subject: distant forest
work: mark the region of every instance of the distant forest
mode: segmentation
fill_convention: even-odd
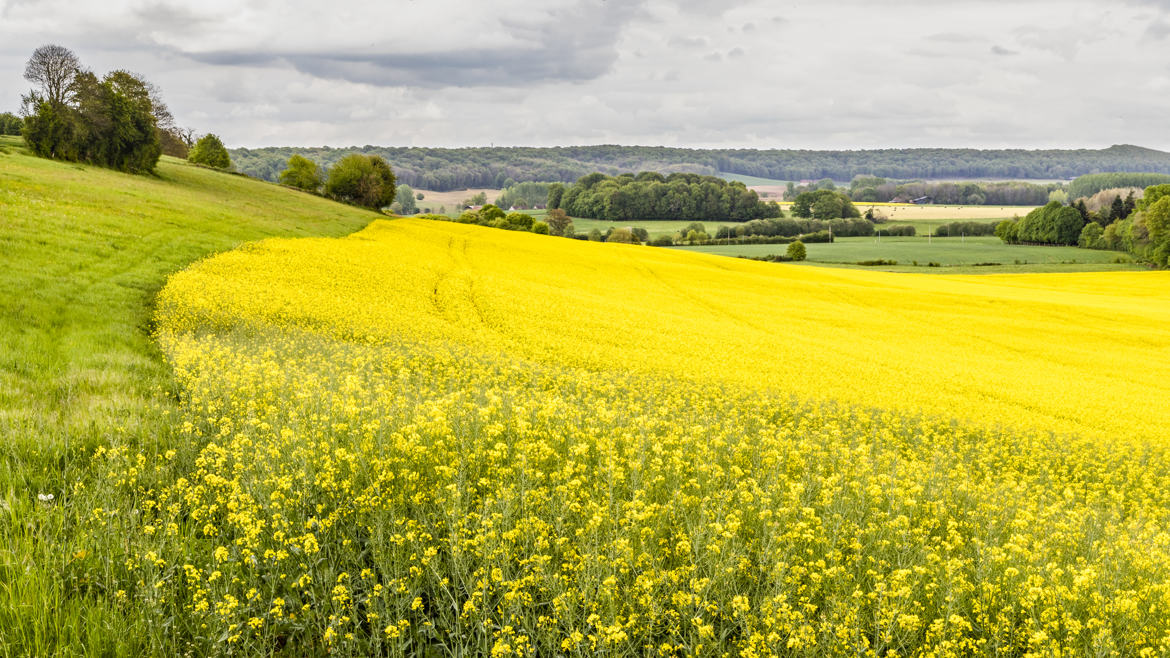
[[[231,157],[240,172],[275,182],[292,154],[299,154],[327,167],[353,152],[383,156],[391,165],[399,181],[419,189],[443,191],[480,187],[501,188],[524,181],[573,182],[593,171],[613,175],[626,172],[653,171],[665,174],[683,172],[708,175],[733,174],[796,181],[828,178],[846,182],[861,174],[897,179],[997,178],[1002,179],[1068,179],[1091,173],[1114,171],[1136,171],[1170,173],[1170,153],[1129,145],[1117,145],[1106,149],[1048,150],[898,149],[840,151],[725,149],[717,150],[608,145],[568,147],[485,147],[452,149],[411,147],[291,148],[232,149]]]

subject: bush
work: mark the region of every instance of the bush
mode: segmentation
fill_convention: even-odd
[[[650,246],[666,247],[673,246],[674,242],[673,237],[667,233],[656,237],[649,241]]]
[[[189,152],[188,160],[193,163],[220,169],[229,169],[231,165],[230,156],[219,137],[209,133],[201,138]]]
[[[549,234],[549,225],[546,223],[541,221],[537,221],[533,223],[531,230],[532,233],[547,235]]]
[[[786,253],[789,258],[794,261],[802,261],[806,259],[807,251],[804,243],[798,240],[789,244]]]

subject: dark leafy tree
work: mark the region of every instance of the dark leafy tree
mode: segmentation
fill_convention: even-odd
[[[1125,204],[1120,195],[1114,197],[1113,201],[1110,206],[1109,213],[1109,217],[1114,221],[1122,220],[1126,218],[1127,214],[1125,207]]]
[[[393,203],[396,195],[396,178],[392,170],[381,156],[353,154],[344,158],[330,169],[325,187],[326,194],[341,201],[374,209],[384,208]]]

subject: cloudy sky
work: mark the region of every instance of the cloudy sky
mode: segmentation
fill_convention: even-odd
[[[24,63],[37,45],[55,42],[73,49],[95,72],[127,67],[159,85],[180,124],[221,135],[229,146],[300,145],[559,145],[607,143],[751,148],[993,147],[1101,147],[1123,142],[1170,150],[1170,0],[1032,2],[1028,0],[784,2],[745,0],[548,0],[543,2],[462,0],[312,1],[294,0],[105,0],[97,2],[50,0],[0,0],[0,111],[18,109]]]

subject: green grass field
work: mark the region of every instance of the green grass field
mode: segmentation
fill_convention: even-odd
[[[1074,247],[1049,247],[1005,244],[993,237],[948,238],[904,237],[888,238],[854,237],[837,239],[834,243],[814,243],[806,245],[808,263],[842,265],[854,265],[860,261],[889,260],[897,261],[898,266],[877,266],[885,270],[905,270],[956,273],[958,267],[968,271],[988,273],[1010,271],[1082,271],[1140,269],[1128,257],[1117,252],[1082,249]],[[678,248],[727,256],[759,257],[786,253],[787,244],[763,244],[759,245],[716,245]],[[975,266],[981,263],[999,263],[993,266]],[[942,267],[926,267],[932,261]],[[1128,262],[1115,263],[1118,258]]]
[[[194,167],[165,157],[154,176],[134,176],[97,168],[30,157],[17,139],[0,138],[0,655],[142,654],[146,629],[135,627],[114,604],[105,584],[81,573],[76,564],[87,558],[74,542],[79,515],[92,513],[94,502],[86,491],[96,472],[90,461],[96,447],[135,446],[150,450],[170,444],[171,375],[150,336],[152,300],[169,275],[208,255],[268,236],[345,235],[361,228],[378,215],[247,178]]]

